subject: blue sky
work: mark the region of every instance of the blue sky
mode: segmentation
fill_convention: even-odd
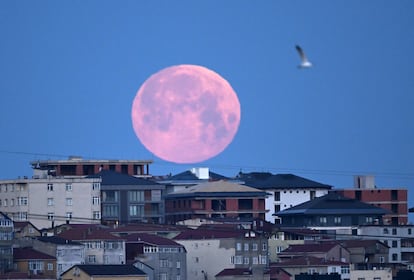
[[[410,207],[414,207],[414,109],[414,55],[414,1],[272,1],[245,1],[241,0],[209,1],[0,1],[0,136],[1,180],[31,174],[30,160],[63,159],[70,155],[101,159],[154,159],[150,172],[156,175],[181,172],[196,166],[208,166],[212,171],[232,177],[239,172],[264,171],[275,173],[291,173],[341,188],[353,186],[353,174],[375,174],[378,187],[405,187],[409,189]],[[208,161],[191,165],[174,164],[155,158],[137,139],[132,128],[131,107],[137,90],[150,75],[166,67],[181,64],[195,64],[207,67],[224,77],[238,94],[241,106],[241,123],[235,138],[225,151]],[[297,43],[301,45],[314,65],[312,69],[298,70],[299,59],[294,47]]]

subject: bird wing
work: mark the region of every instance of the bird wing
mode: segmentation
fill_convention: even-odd
[[[302,62],[307,62],[308,60],[304,52],[300,46],[298,45],[295,46],[299,54]]]

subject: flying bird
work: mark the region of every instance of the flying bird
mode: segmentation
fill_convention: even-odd
[[[312,63],[308,60],[302,48],[298,45],[295,46],[299,54],[301,60],[301,64],[297,66],[300,68],[308,68],[312,67]]]

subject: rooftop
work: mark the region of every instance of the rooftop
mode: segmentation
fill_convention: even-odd
[[[266,192],[247,186],[223,180],[213,181],[205,182],[195,185],[188,187],[183,190],[177,191],[168,195],[169,198],[182,197],[204,196],[230,196],[232,195],[237,197],[254,196],[266,196]]]
[[[290,174],[274,174],[266,172],[258,172],[244,173],[240,172],[237,177],[242,181],[244,181],[245,185],[251,186],[260,189],[294,189],[301,188],[324,189],[331,189],[332,186],[314,181],[296,175]]]
[[[361,214],[376,215],[383,215],[389,213],[385,209],[368,204],[355,199],[348,198],[333,192],[331,192],[326,195],[319,197],[273,214],[278,216],[295,215],[317,215],[324,214],[322,215],[344,214],[344,213],[357,215]]]
[[[75,265],[75,268],[76,267],[83,271],[90,276],[115,276],[119,275],[126,276],[133,276],[146,275],[143,271],[139,269],[132,265],[112,265],[106,264],[104,265]]]

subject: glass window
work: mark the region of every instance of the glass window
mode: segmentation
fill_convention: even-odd
[[[143,202],[144,200],[144,192],[142,191],[128,191],[128,198],[129,202]]]
[[[51,184],[47,184],[47,190],[49,191],[53,191],[53,184],[49,183]]]
[[[102,193],[103,201],[106,202],[118,202],[119,198],[119,192],[117,191],[113,191],[109,190],[107,191],[103,191]]]
[[[70,183],[66,183],[66,191],[68,191],[68,192],[72,191],[72,184]]]
[[[47,205],[49,206],[53,206],[54,204],[53,198],[48,198],[47,201]]]
[[[66,198],[66,205],[68,206],[72,206],[73,200],[72,202],[72,198]]]

